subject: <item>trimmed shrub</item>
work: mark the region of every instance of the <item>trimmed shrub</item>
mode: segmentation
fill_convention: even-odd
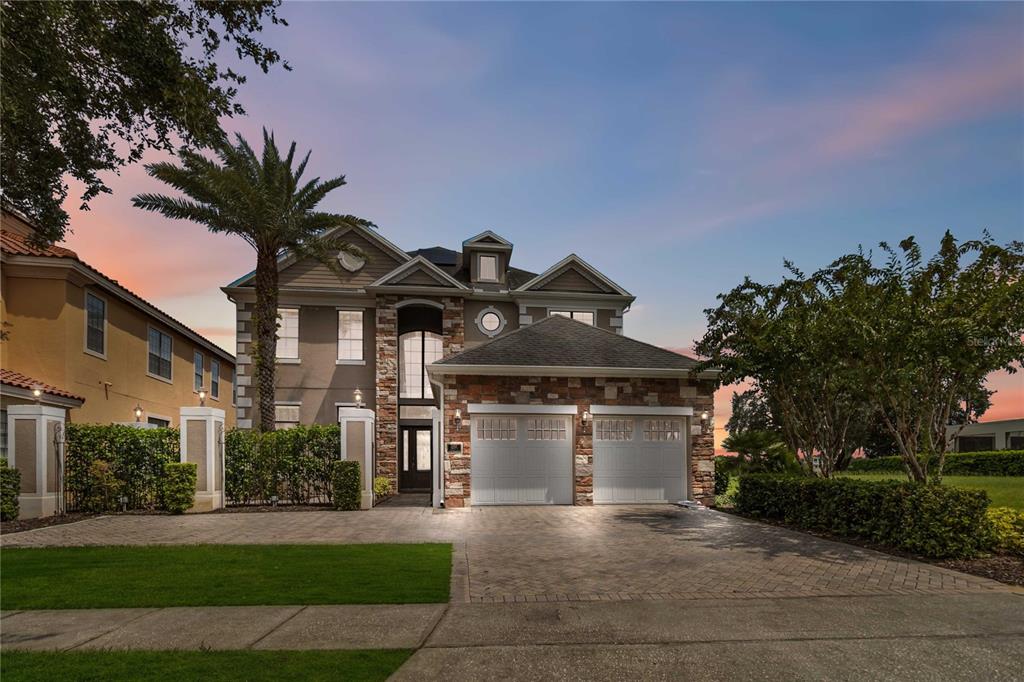
[[[847,478],[829,479],[753,474],[740,477],[735,502],[738,511],[753,516],[781,521],[805,529],[823,531],[840,536],[855,537],[934,558],[955,558],[972,556],[989,545],[986,516],[988,497],[985,492],[940,486],[893,481],[865,481]]]
[[[5,460],[0,462],[0,521],[12,521],[17,519],[19,514],[19,505],[18,496],[20,492],[21,475],[19,470],[8,465]]]
[[[359,510],[361,501],[360,466],[357,461],[342,460],[333,462],[332,467],[333,501],[336,508],[340,510]]]
[[[197,465],[193,463],[174,462],[165,465],[165,473],[162,483],[161,500],[163,509],[174,514],[179,514],[183,513],[193,506],[197,479]]]
[[[942,475],[957,476],[1024,476],[1024,451],[1020,450],[965,453],[947,453]],[[901,456],[853,460],[848,467],[849,472],[872,472],[901,473],[905,472]],[[932,459],[933,464],[938,460]]]
[[[374,478],[373,483],[373,491],[376,498],[384,498],[393,494],[393,492],[390,479],[385,476],[379,476]]]
[[[303,426],[268,432],[234,429],[225,434],[225,491],[228,503],[238,505],[268,504],[274,500],[294,504],[329,504],[332,499],[332,465],[340,457],[340,426],[335,424]]]
[[[993,548],[1021,556],[1024,556],[1024,511],[1007,507],[989,508],[987,516],[991,534]]]
[[[127,498],[127,509],[156,509],[159,505],[165,464],[178,461],[180,457],[179,431],[172,428],[140,429],[125,425],[109,425],[68,423],[65,428],[65,479],[68,511],[113,511],[120,507],[120,497]]]
[[[714,493],[716,496],[725,494],[728,490],[730,480],[730,476],[727,463],[720,461],[725,458],[716,457],[715,461],[714,482]]]

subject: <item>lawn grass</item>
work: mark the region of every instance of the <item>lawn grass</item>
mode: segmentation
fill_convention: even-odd
[[[452,546],[445,544],[354,544],[350,545],[212,545],[37,548],[5,548],[0,555],[0,603],[5,610],[79,608],[268,605],[436,603],[448,601]]]
[[[970,489],[981,489],[986,491],[990,498],[992,507],[1010,507],[1024,511],[1024,477],[1016,476],[944,476],[942,480],[944,485]],[[908,480],[904,474],[879,472],[856,473],[844,472],[839,475],[865,480]]]
[[[407,660],[411,650],[274,651],[140,651],[28,652],[7,649],[0,655],[0,674],[5,682],[64,680],[86,681],[139,680],[159,681],[200,680],[211,682],[234,680],[384,680]]]

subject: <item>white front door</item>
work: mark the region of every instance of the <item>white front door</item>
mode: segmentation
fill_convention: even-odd
[[[573,504],[572,452],[572,429],[570,417],[559,415],[524,416],[480,414],[471,418],[471,505],[555,504]]]
[[[686,477],[685,420],[679,417],[652,416],[602,416],[594,418],[593,433],[593,486],[595,503],[655,503],[676,502],[686,499]]]

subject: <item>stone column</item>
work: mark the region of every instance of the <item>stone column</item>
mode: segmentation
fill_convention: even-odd
[[[7,408],[8,430],[8,463],[21,472],[21,492],[19,496],[20,518],[35,518],[54,515],[58,511],[61,494],[58,475],[63,465],[63,450],[59,451],[55,442],[59,428],[62,432],[66,419],[66,412],[64,408],[34,404],[30,405],[12,405]]]
[[[394,306],[398,299],[393,296],[378,296],[376,302],[376,397],[375,401],[376,413],[376,476],[385,476],[389,478],[393,490],[397,491],[398,449],[398,358],[397,310]]]
[[[195,512],[210,511],[221,508],[225,505],[224,488],[224,435],[225,413],[222,409],[207,407],[181,407],[180,412],[180,461],[197,464],[196,494],[193,507],[189,510]]]

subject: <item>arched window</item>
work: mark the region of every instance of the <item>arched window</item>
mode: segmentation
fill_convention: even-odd
[[[440,359],[443,355],[441,335],[431,332],[416,331],[402,334],[399,339],[400,350],[399,387],[399,398],[418,399],[433,399],[433,394],[425,369],[426,365]]]

